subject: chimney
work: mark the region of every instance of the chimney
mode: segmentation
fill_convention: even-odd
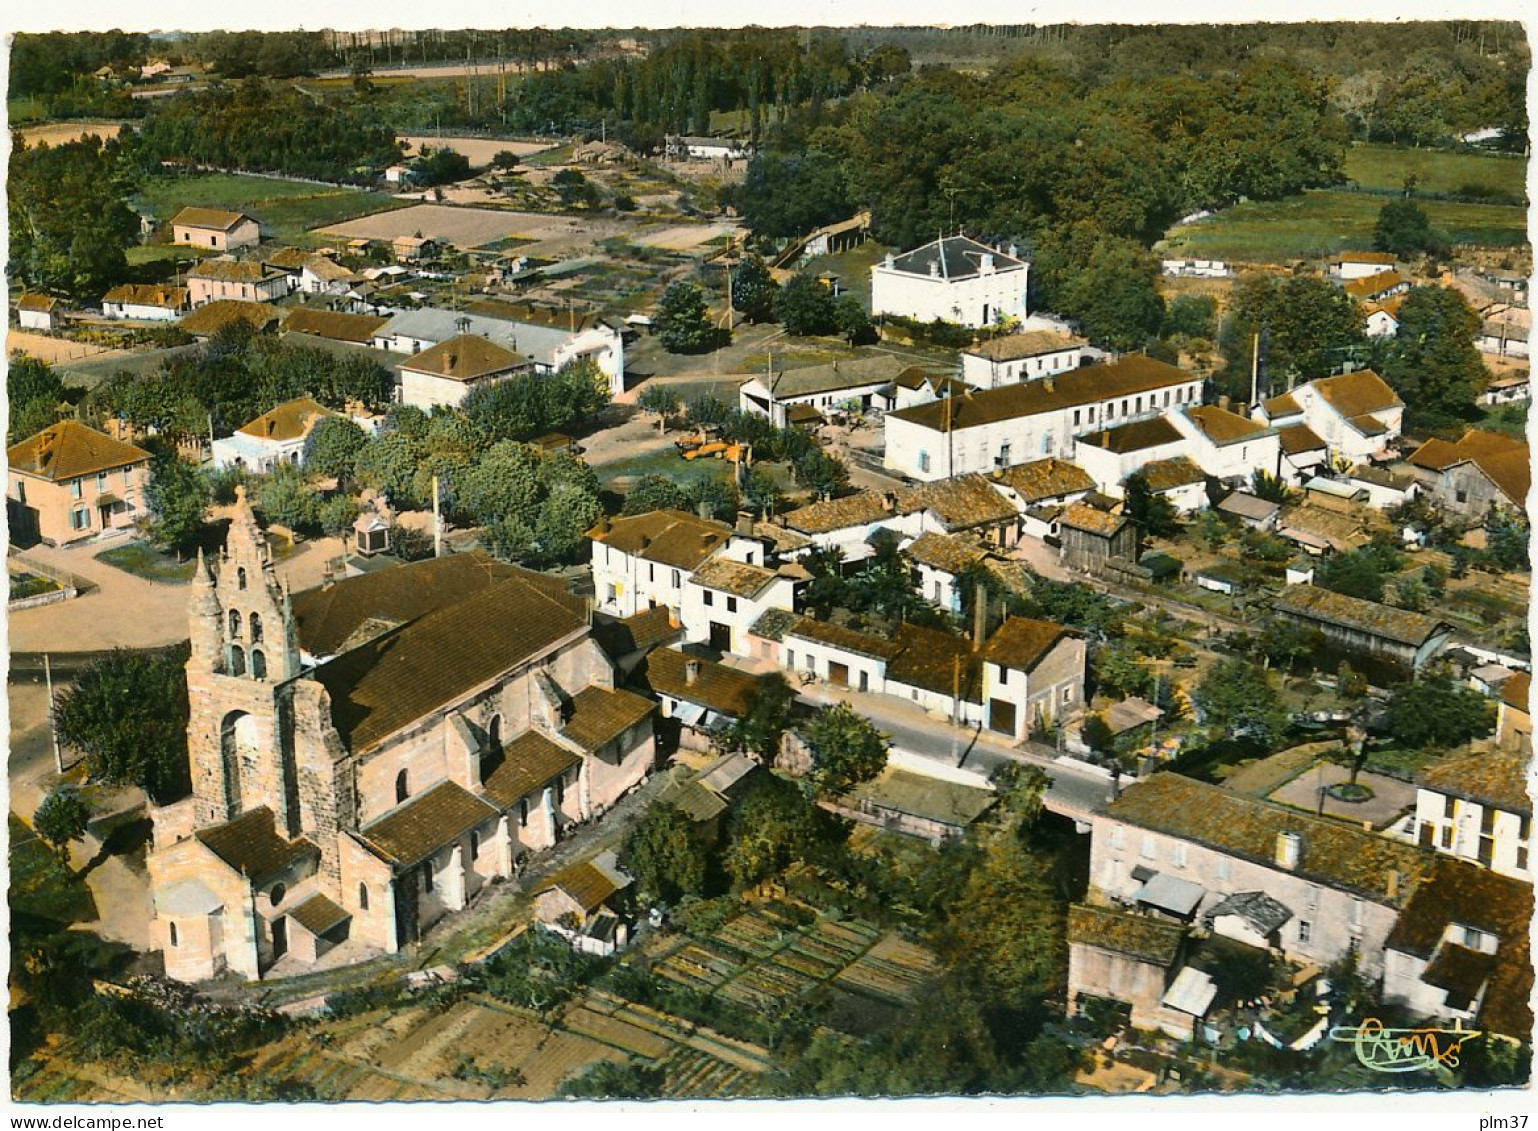
[[[1398,869],[1390,869],[1386,876],[1385,893],[1388,899],[1393,899],[1398,897],[1401,879]]]
[[[610,533],[612,529],[612,521],[609,515],[605,514],[600,521],[598,525],[599,533],[606,535]]]
[[[979,269],[981,273],[991,273],[994,269],[994,255],[991,253],[983,253],[980,257],[980,262]]]
[[[1007,253],[1010,258],[1018,259],[1019,255],[1018,244],[1012,243],[1008,245]]]
[[[686,660],[685,671],[685,679],[686,685],[694,685],[698,680],[700,669],[700,660],[693,658]]]
[[[443,358],[442,371],[444,375],[451,375],[457,360],[457,355],[451,352],[444,354]]]
[[[887,514],[895,514],[897,507],[897,497],[895,492],[891,491],[885,491],[882,497],[883,508]]]
[[[1229,394],[1223,394],[1218,397],[1218,407],[1224,410],[1228,410],[1231,402]]]
[[[895,265],[895,257],[893,253],[889,252],[884,256],[884,267],[891,270]]]
[[[1282,832],[1277,835],[1275,850],[1275,861],[1277,865],[1290,871],[1296,870],[1300,863],[1302,852],[1302,839],[1300,834],[1292,832]]]
[[[1051,373],[1042,378],[1042,382],[1046,391],[1050,393],[1055,391],[1055,377]]]
[[[743,536],[752,536],[754,524],[752,512],[748,510],[738,510],[736,518],[736,533]]]
[[[710,519],[712,511],[711,505],[707,500],[701,499],[696,505],[696,512],[698,517],[702,519]],[[708,533],[702,536],[704,544],[708,545],[711,541],[711,537]]]
[[[938,278],[940,275],[940,268],[938,260],[930,262],[929,269],[929,276]]]
[[[648,549],[653,539],[648,535],[643,534],[640,541],[640,548],[643,550]]]

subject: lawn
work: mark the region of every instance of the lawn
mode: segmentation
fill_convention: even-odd
[[[1275,201],[1242,203],[1207,219],[1171,229],[1159,248],[1166,255],[1220,258],[1242,262],[1286,262],[1307,257],[1328,255],[1345,249],[1370,247],[1375,222],[1385,198],[1376,195],[1320,190]],[[1433,227],[1452,243],[1511,246],[1526,242],[1526,210],[1518,206],[1420,201]]]
[[[129,573],[153,582],[178,584],[190,582],[195,566],[193,559],[179,562],[144,542],[134,541],[99,552],[96,559]]]
[[[134,205],[146,208],[159,220],[168,220],[182,207],[192,205],[248,212],[283,242],[318,245],[324,238],[307,234],[310,228],[335,224],[358,216],[403,207],[406,203],[386,194],[251,175],[218,173],[152,178],[133,199]]]
[[[1526,162],[1516,156],[1408,148],[1377,144],[1360,144],[1346,150],[1344,166],[1347,177],[1364,189],[1401,191],[1408,176],[1415,176],[1415,189],[1423,193],[1499,197],[1515,202],[1525,198]]]

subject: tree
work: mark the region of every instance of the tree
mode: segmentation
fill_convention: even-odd
[[[63,857],[68,842],[83,839],[88,829],[90,818],[90,807],[77,788],[63,783],[49,792],[33,815],[33,826],[38,836]]]
[[[793,465],[792,474],[798,486],[816,492],[822,499],[830,498],[847,488],[849,481],[849,470],[842,460],[820,449],[815,449]]]
[[[740,492],[742,499],[762,517],[767,518],[775,511],[781,498],[779,490],[772,477],[755,466],[748,466],[743,471]]]
[[[560,1085],[557,1092],[560,1098],[606,1100],[636,1100],[653,1099],[661,1097],[666,1074],[662,1066],[646,1066],[631,1058],[621,1063],[601,1059]]]
[[[811,804],[796,786],[773,774],[762,773],[755,776],[729,820],[727,846],[723,859],[725,870],[739,889],[751,886],[795,863],[815,858],[830,837],[825,827],[833,819]]]
[[[1293,621],[1281,618],[1274,618],[1268,621],[1256,641],[1255,655],[1262,659],[1263,666],[1268,666],[1274,662],[1290,673],[1297,660],[1318,650],[1324,641],[1320,632]]]
[[[1104,756],[1114,753],[1114,736],[1105,718],[1098,713],[1087,718],[1081,729],[1081,740],[1095,753]]]
[[[1384,570],[1372,554],[1357,550],[1333,556],[1316,566],[1315,584],[1339,593],[1369,601],[1382,602],[1385,590]]]
[[[1245,659],[1229,656],[1221,660],[1204,674],[1193,695],[1193,700],[1203,722],[1210,731],[1231,737],[1249,736],[1268,746],[1283,734],[1287,724],[1287,717],[1276,690],[1266,672]]]
[[[1136,472],[1127,478],[1125,485],[1126,502],[1125,510],[1146,536],[1168,538],[1178,533],[1180,529],[1178,514],[1174,506],[1165,495],[1153,492],[1143,472]]]
[[[835,300],[833,314],[835,325],[839,332],[845,336],[851,346],[867,343],[875,340],[876,335],[870,319],[859,299],[851,294],[845,294]]]
[[[305,531],[313,529],[318,525],[320,496],[309,487],[299,469],[289,463],[278,463],[269,474],[255,479],[252,485],[252,506],[264,522],[280,524],[294,531]]]
[[[60,407],[66,400],[66,387],[49,365],[28,355],[12,357],[6,376],[6,387],[9,409],[8,444],[14,444],[33,435],[56,422],[60,416]]]
[[[1451,749],[1487,735],[1495,728],[1495,714],[1491,701],[1474,689],[1454,682],[1445,672],[1435,672],[1400,686],[1391,697],[1385,715],[1386,730],[1393,739],[1404,746],[1419,749]]]
[[[1164,320],[1164,302],[1157,290],[1158,262],[1134,240],[1108,235],[1088,225],[1076,225],[1043,235],[1037,253],[1040,286],[1046,301],[1066,315],[1079,321],[1085,334],[1097,343],[1118,350],[1136,350],[1157,335]]]
[[[760,679],[749,709],[742,717],[734,720],[721,738],[721,745],[725,750],[750,752],[767,764],[772,764],[779,754],[783,735],[789,724],[791,709],[797,695],[779,672],[772,672]]]
[[[776,313],[787,333],[798,336],[831,334],[837,327],[834,301],[831,291],[816,276],[805,273],[797,273],[780,289],[775,305]]]
[[[1177,335],[1188,338],[1213,339],[1216,331],[1216,300],[1209,295],[1180,294],[1167,307],[1162,331],[1166,336]]]
[[[1399,328],[1393,339],[1385,344],[1381,375],[1407,405],[1407,426],[1412,419],[1417,427],[1431,429],[1454,426],[1477,417],[1476,397],[1488,375],[1474,341],[1481,327],[1480,315],[1457,290],[1440,286],[1413,287],[1399,309]]]
[[[83,754],[90,779],[110,785],[139,785],[158,803],[167,803],[183,796],[190,787],[186,732],[189,712],[185,671],[186,647],[151,653],[116,650],[84,667],[74,684],[56,696],[55,723],[60,741]]]
[[[1380,209],[1374,231],[1373,245],[1376,250],[1390,253],[1400,258],[1409,258],[1420,253],[1434,250],[1434,241],[1427,213],[1409,199],[1396,199],[1388,202]]]
[[[685,490],[685,497],[690,509],[721,521],[732,521],[737,514],[739,499],[737,490],[729,478],[703,477],[694,480]]]
[[[94,300],[128,275],[124,250],[138,239],[140,221],[124,200],[134,189],[136,177],[124,156],[124,143],[116,140],[105,143],[93,135],[57,146],[17,144],[12,153],[8,180],[9,270],[13,280],[28,290]]]
[[[1351,349],[1366,346],[1364,315],[1350,296],[1322,276],[1296,275],[1283,279],[1272,276],[1244,276],[1235,287],[1221,335],[1221,349],[1229,364],[1229,391],[1247,400],[1250,392],[1255,341],[1258,334],[1263,377],[1275,388],[1284,387],[1287,380],[1306,381],[1330,375],[1348,357]]]
[[[869,720],[844,702],[818,712],[800,728],[800,734],[811,750],[813,766],[809,779],[819,794],[829,797],[840,796],[856,785],[874,778],[885,768],[890,743]]]
[[[655,321],[655,329],[664,348],[671,353],[702,353],[716,347],[720,340],[720,333],[711,323],[702,290],[695,284],[687,282],[675,282],[668,287],[661,298]]]
[[[1251,490],[1257,497],[1267,501],[1283,504],[1290,502],[1294,493],[1282,478],[1258,467],[1251,474]]]
[[[602,515],[596,476],[585,463],[568,453],[544,454],[530,446],[503,440],[490,448],[459,474],[455,484],[455,509],[485,528],[491,549],[498,557],[525,564],[539,566],[570,560],[585,541],[586,533]]]
[[[368,443],[369,435],[357,424],[347,417],[331,416],[317,421],[306,439],[303,458],[306,469],[312,473],[336,478],[345,483],[352,480],[358,455]]]
[[[650,383],[639,395],[636,404],[641,410],[653,414],[657,417],[660,431],[665,434],[668,418],[678,413],[681,406],[681,400],[676,390],[670,386]]]
[[[637,479],[625,495],[624,514],[642,514],[657,510],[675,510],[688,508],[688,500],[684,490],[672,478],[659,474],[648,474]]]
[[[492,156],[491,167],[506,172],[518,167],[519,161],[517,154],[510,150],[499,150]]]
[[[204,518],[211,496],[209,482],[194,465],[181,459],[173,445],[158,442],[153,448],[146,494],[146,504],[150,514],[149,534],[158,546],[181,551],[192,549],[202,531]]]
[[[1485,521],[1487,536],[1487,554],[1491,563],[1500,569],[1512,572],[1528,572],[1531,567],[1529,526],[1519,516],[1504,509],[1492,505]]]
[[[771,276],[762,258],[756,255],[745,257],[731,269],[731,286],[733,307],[754,323],[771,321],[774,317],[778,285]]]
[[[815,148],[797,152],[767,150],[754,158],[736,195],[739,208],[755,233],[774,238],[790,238],[806,235],[819,227],[848,218],[853,210],[840,159],[835,153]]]
[[[626,838],[623,855],[627,868],[640,879],[642,890],[667,903],[673,903],[684,895],[700,895],[704,889],[707,865],[706,849],[697,829],[688,816],[674,806],[659,804],[648,809]]]
[[[412,165],[415,178],[420,185],[428,187],[458,182],[468,179],[471,173],[471,166],[468,158],[454,149],[446,147],[433,148],[425,146],[421,155]]]

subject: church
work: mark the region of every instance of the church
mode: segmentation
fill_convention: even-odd
[[[463,908],[485,885],[514,875],[528,856],[553,845],[567,827],[598,817],[653,769],[653,702],[617,687],[613,665],[592,635],[590,607],[557,578],[507,565],[477,551],[401,565],[292,594],[278,580],[265,536],[241,490],[224,549],[213,564],[199,557],[190,593],[189,724],[191,797],[151,811],[155,834],[148,862],[154,905],[152,932],[171,978],[197,982],[227,973],[251,979],[302,972],[332,951],[328,964],[355,961],[410,945],[440,918]]]

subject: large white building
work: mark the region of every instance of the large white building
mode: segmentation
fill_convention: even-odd
[[[1153,418],[1174,407],[1201,403],[1201,377],[1142,355],[1132,355],[1111,363],[1074,369],[1059,376],[941,400],[886,414],[884,467],[925,482],[970,473],[984,473],[1048,457],[1073,459],[1077,437],[1116,424]]]
[[[1405,405],[1386,382],[1372,370],[1360,370],[1348,374],[1311,381],[1287,393],[1262,402],[1253,414],[1257,421],[1283,430],[1302,423],[1327,448],[1330,458],[1347,465],[1366,461],[1383,452],[1401,433]]]
[[[1027,316],[1029,262],[1019,257],[1016,250],[1001,251],[964,236],[944,237],[901,255],[890,255],[871,269],[873,316],[894,315],[926,322],[937,320],[980,328],[1010,318],[1023,318]]]
[[[1086,362],[1085,348],[1089,343],[1084,339],[1062,331],[1035,330],[997,338],[962,352],[962,378],[970,386],[986,389],[1052,376],[1078,367]]]

